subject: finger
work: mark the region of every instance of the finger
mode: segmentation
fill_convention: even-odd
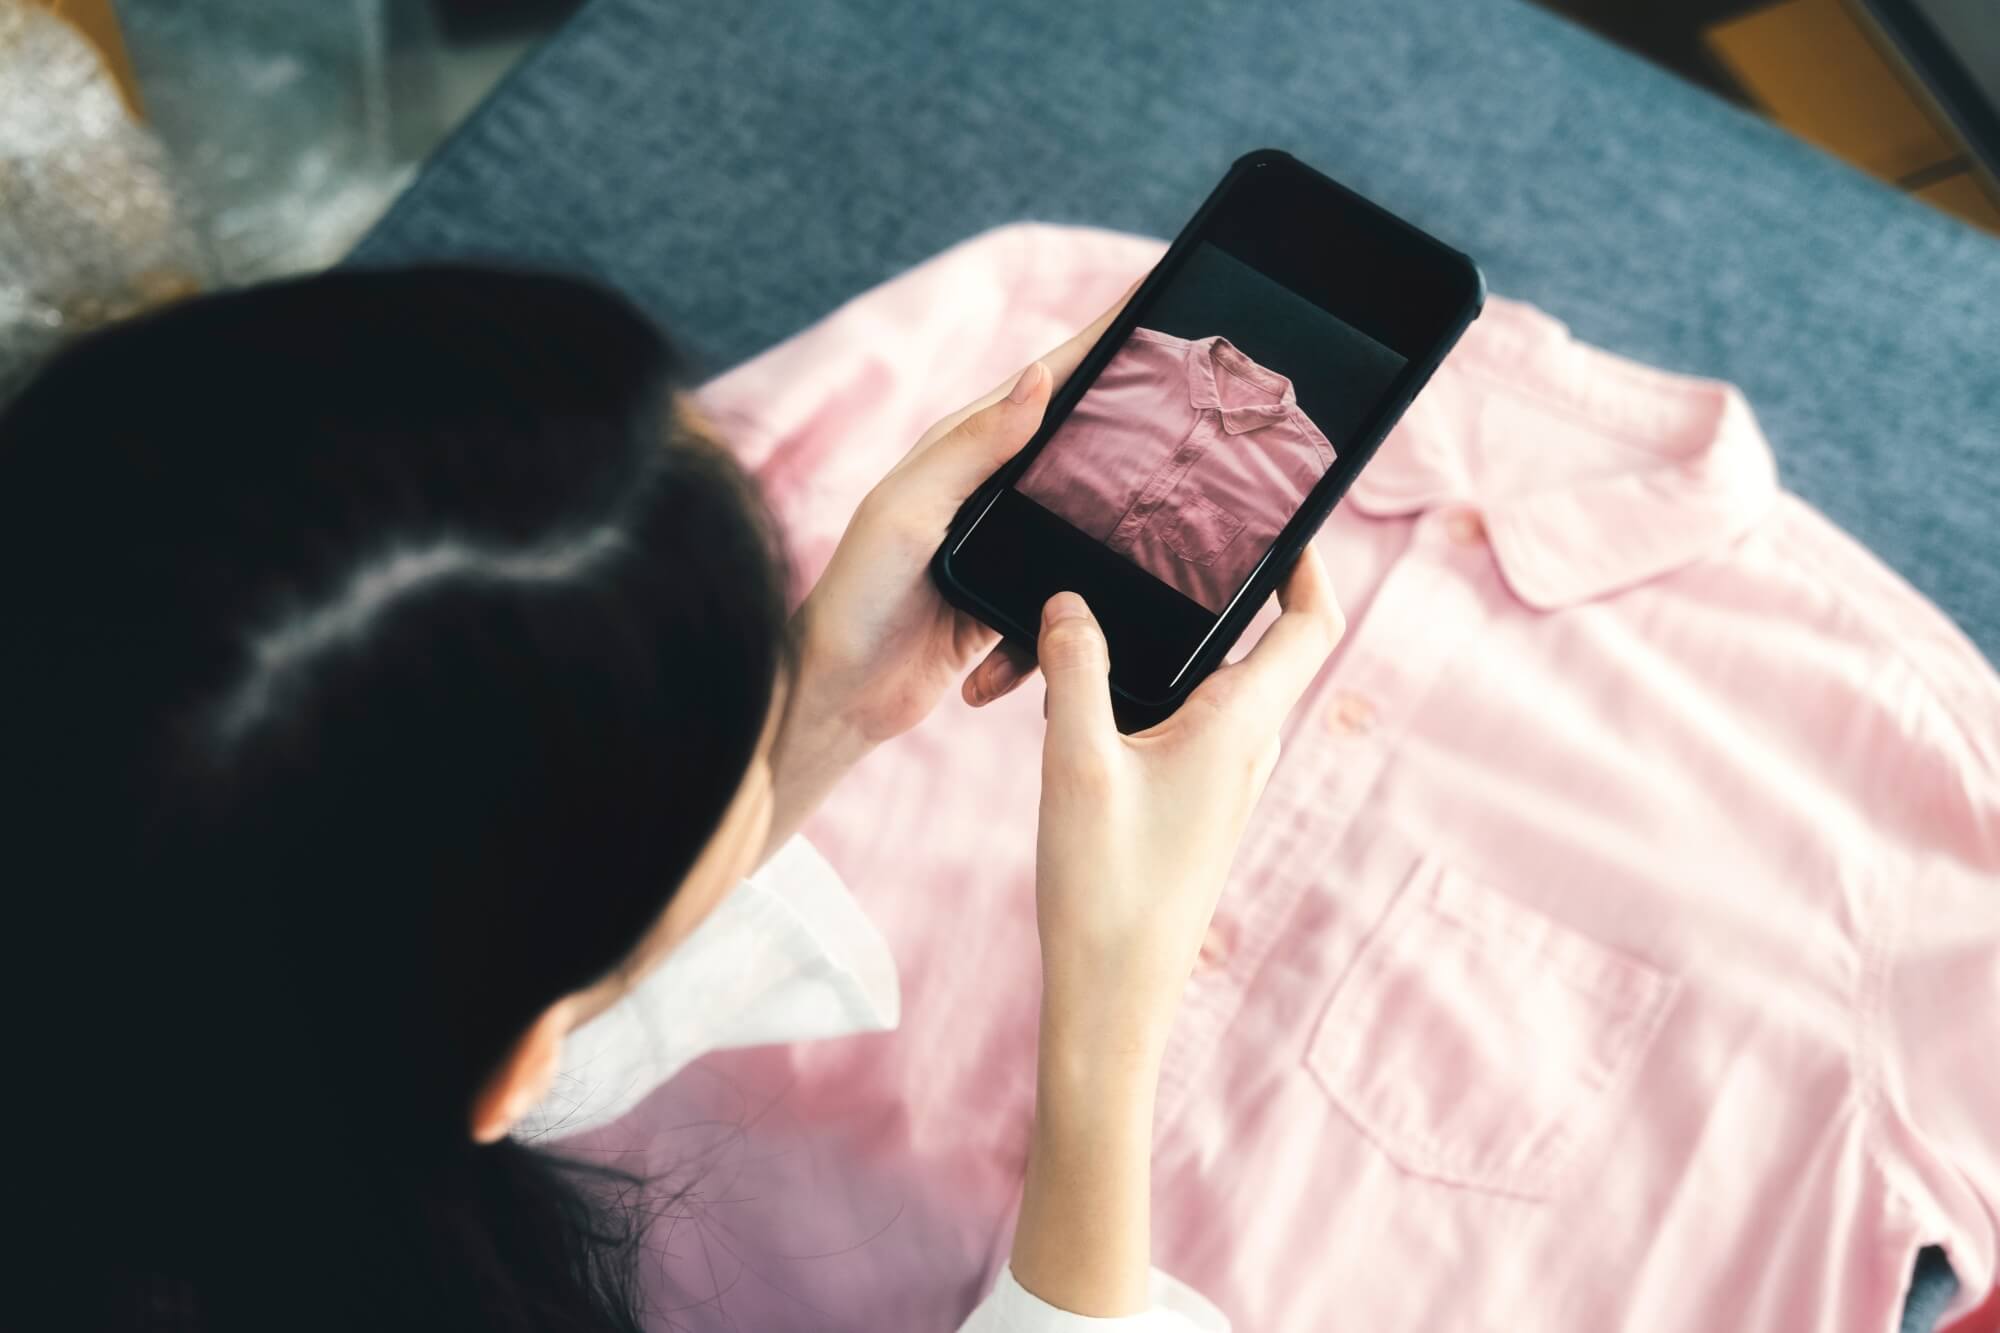
[[[1144,279],[1143,275],[1131,284],[1121,296],[1089,325],[1038,358],[1051,372],[1051,389],[1060,388],[1084,356],[1117,317]],[[1005,398],[1017,377],[1010,376],[986,394],[935,423],[910,451],[913,455],[921,452],[952,431],[967,418]]]
[[[967,676],[962,691],[965,701],[976,708],[995,701],[1011,692],[1036,671],[1035,659],[1027,650],[1002,639]]]
[[[1212,675],[1201,687],[1228,697],[1232,714],[1248,726],[1275,730],[1316,676],[1344,632],[1345,621],[1324,564],[1315,547],[1308,545],[1277,592],[1281,613],[1246,656]]]
[[[1131,284],[1119,298],[1088,326],[1040,358],[1051,370],[1056,388],[1063,384],[1088,352],[1115,320],[1144,280],[1144,274]]]
[[[955,505],[1030,441],[1041,424],[1051,390],[1051,377],[1045,364],[1036,360],[1022,372],[1009,394],[965,418],[913,464],[927,477],[928,493],[950,497]]]
[[[1108,650],[1100,628],[1081,597],[1072,592],[1060,592],[1046,602],[1037,647],[1040,668],[1047,685],[1046,713],[1049,721],[1048,744],[1094,746],[1116,732],[1108,685]]]
[[[963,496],[1026,445],[1040,424],[1049,397],[1061,386],[1116,318],[1144,280],[1144,275],[1132,282],[1121,296],[1089,325],[1024,369],[1020,376],[936,425],[908,453],[910,462],[934,448],[948,448],[962,457],[951,468],[948,488]],[[1020,396],[1027,376],[1039,374],[1040,379],[1024,401]],[[967,470],[978,471],[965,485]]]

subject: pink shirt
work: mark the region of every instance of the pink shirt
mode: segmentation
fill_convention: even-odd
[[[1786,1329],[1878,1333],[1894,1328],[1917,1247],[1945,1244],[1970,1306],[1995,1283],[2000,1200],[2000,679],[1946,618],[1778,481],[1746,400],[1727,384],[1654,371],[1579,344],[1549,315],[1494,299],[1318,537],[1350,621],[1347,636],[1290,721],[1282,758],[1248,830],[1168,1049],[1157,1110],[1153,1260],[1215,1301],[1244,1333]],[[955,703],[857,768],[806,829],[887,936],[903,980],[899,1031],[711,1056],[668,1084],[604,1145],[700,1184],[658,1243],[690,1327],[947,1329],[978,1303],[1006,1259],[1029,1139],[1038,976],[1032,879],[1042,692],[1033,686],[982,712]],[[704,401],[765,480],[810,579],[862,494],[923,429],[1092,319],[1165,250],[1160,240],[1031,223],[972,237],[704,387]]]
[[[1023,475],[1016,489],[1218,615],[1336,457],[1334,449],[1298,406],[1290,379],[1258,364],[1218,334],[1193,341],[1137,326]]]

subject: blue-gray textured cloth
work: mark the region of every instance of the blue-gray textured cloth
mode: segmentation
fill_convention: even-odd
[[[542,262],[597,273],[636,296],[712,374],[758,352],[866,288],[985,227],[1018,219],[1079,222],[1171,237],[1234,157],[1255,146],[1282,146],[1477,257],[1496,292],[1536,302],[1588,341],[1669,369],[1719,376],[1743,386],[1773,444],[1786,485],[1828,513],[1953,616],[1993,660],[2000,653],[2000,429],[2000,243],[1876,184],[1770,127],[1517,0],[1182,0],[1023,0],[917,5],[888,0],[736,0],[715,6],[596,0],[528,61],[435,158],[355,257],[366,264],[465,255]],[[1929,1330],[1956,1284],[1936,1250],[1919,1258],[1904,1329]]]

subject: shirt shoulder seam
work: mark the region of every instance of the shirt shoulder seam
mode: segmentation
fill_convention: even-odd
[[[1959,706],[1978,688],[1977,676],[1991,669],[1954,623],[1905,581],[1802,498],[1781,489],[1771,517],[1758,530],[1769,537],[1772,549],[1812,584],[1912,686],[1949,729],[1959,757],[1991,774],[1999,766]],[[1908,1166],[1894,1141],[1885,1071],[1890,1038],[1885,1025],[1896,955],[1907,929],[1911,892],[1898,892],[1897,869],[1880,851],[1863,862],[1857,927],[1860,962],[1850,1002],[1852,1014],[1849,1063],[1860,1104],[1862,1149],[1888,1194],[1930,1243],[1944,1237],[1949,1227],[1922,1195],[1910,1188]],[[1895,632],[1894,617],[1909,610],[1931,621],[1932,635],[1920,637]],[[1894,607],[1887,600],[1899,593],[1906,607]]]
[[[1771,518],[1761,529],[1795,569],[1807,576],[1840,612],[1865,633],[1870,647],[1880,652],[1920,686],[1925,698],[1945,720],[1961,750],[1990,776],[2000,780],[2000,756],[1962,711],[1962,703],[1978,685],[1975,677],[1994,671],[1954,621],[1864,548],[1832,556],[1875,586],[1857,588],[1852,581],[1840,578],[1827,552],[1802,529],[1804,525],[1821,526],[1833,540],[1850,543],[1855,540],[1793,492],[1781,490]],[[1885,579],[1904,583],[1906,609],[1929,621],[1927,636],[1895,633],[1881,607]],[[1920,644],[1926,651],[1911,651]]]

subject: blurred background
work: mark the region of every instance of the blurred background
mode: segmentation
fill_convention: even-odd
[[[418,164],[528,51],[578,5],[571,0],[0,0],[0,395],[62,337],[190,290],[315,270],[338,259],[408,184]]]
[[[0,0],[0,392],[63,335],[198,287],[322,268],[342,255],[410,181],[417,165],[537,43],[574,11],[579,0]],[[2000,2],[1983,0],[1545,0],[1546,6],[1947,212],[2000,234]]]
[[[0,0],[0,401],[67,337],[194,291],[316,270],[341,259],[408,187],[420,165],[584,0]],[[1734,245],[1709,293],[1648,297],[1608,320],[1609,302],[1574,301],[1595,326],[1661,348],[1757,377],[1758,412],[1792,434],[1808,496],[1869,539],[1965,621],[1991,625],[1990,564],[1962,557],[1960,533],[1988,530],[1991,490],[1963,483],[1991,476],[1991,376],[1947,384],[1916,356],[1895,360],[1896,342],[1979,352],[1991,344],[1991,303],[1954,268],[1982,238],[1955,228],[1878,226],[1881,251],[1851,245],[1822,224],[1813,236],[1837,283],[1870,287],[1836,301],[1789,273],[1760,284],[1758,263],[1812,225],[1821,175],[1808,182],[1760,136],[1760,143],[1674,142],[1683,181],[1777,163],[1786,178],[1701,213],[1710,230],[1635,216],[1633,235],[1672,240],[1676,264],[1634,278],[1657,285]],[[1546,8],[1964,224],[2000,236],[2000,0],[1535,0]],[[1544,131],[1575,122],[1580,99],[1630,75],[1572,57],[1521,133],[1541,141],[1516,159],[1549,171],[1551,194],[1591,180],[1603,163],[1578,156],[1580,142],[1624,154],[1611,165],[1643,192],[1661,124],[1683,133],[1693,119],[1650,83],[1598,140]],[[729,329],[741,356],[897,267],[889,259],[849,254],[909,236],[864,209],[840,219],[866,238],[827,244],[798,269],[828,268],[818,288]],[[1532,236],[1513,268],[1573,297],[1608,270],[1585,265],[1557,289],[1548,266],[1518,262],[1541,249],[1541,214],[1518,213],[1488,233]],[[706,11],[750,34],[793,22],[795,10],[680,7],[657,0],[668,19]],[[1472,178],[1493,141],[1457,127],[1438,155]],[[1830,408],[1826,384],[1860,356],[1886,368]],[[561,199],[493,231],[523,242],[556,227]],[[1518,40],[1510,77],[1548,53],[1540,38]],[[1398,152],[1434,131],[1427,114],[1389,137]],[[472,196],[479,216],[497,216],[511,183]],[[781,305],[768,289],[695,310]],[[1967,1328],[2000,1329],[2000,1291]],[[1949,1273],[1939,1251],[1926,1250],[1917,1275]],[[1471,120],[1511,89],[1485,83]],[[1501,9],[1489,0],[1456,0],[1482,20]],[[856,48],[880,36],[872,16],[850,36]],[[1299,0],[1346,19],[1346,0]],[[1378,26],[1399,25],[1402,9],[1376,5]],[[1647,199],[1626,195],[1619,206],[1643,215]],[[1752,204],[1736,235],[1715,235]],[[657,149],[679,133],[670,127],[643,145]],[[706,332],[715,321],[689,315],[686,326]]]

